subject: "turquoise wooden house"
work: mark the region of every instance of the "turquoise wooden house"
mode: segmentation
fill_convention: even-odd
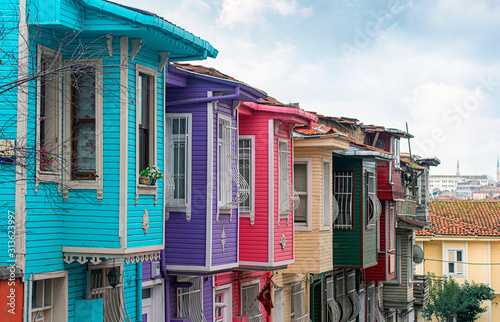
[[[102,0],[7,0],[0,3],[2,15],[2,51],[0,55],[0,197],[4,212],[2,227],[10,227],[0,231],[0,266],[14,265],[21,270],[24,290],[24,315],[26,321],[142,321],[142,262],[159,258],[164,247],[165,197],[172,189],[172,179],[166,172],[164,131],[166,67],[167,61],[199,60],[217,56],[217,51],[207,42],[152,13]],[[153,175],[158,171],[165,176]]]

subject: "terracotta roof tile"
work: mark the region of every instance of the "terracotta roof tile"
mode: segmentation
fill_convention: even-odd
[[[361,148],[366,150],[370,150],[380,152],[392,155],[393,153],[386,151],[382,149],[378,148],[368,145],[358,142],[350,142],[351,146],[357,146],[355,147]]]
[[[462,236],[500,236],[500,231],[496,230],[500,228],[500,200],[458,200],[447,200],[431,201],[430,206],[430,218],[433,228],[415,232],[417,235],[424,236],[449,235]]]
[[[312,127],[309,129],[295,129],[296,132],[306,135],[321,135],[325,134],[336,133],[341,134],[345,136],[350,136],[347,134],[337,130],[337,129],[326,126],[322,124],[319,124],[315,122],[313,122]]]

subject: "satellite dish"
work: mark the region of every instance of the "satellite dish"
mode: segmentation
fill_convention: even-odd
[[[424,255],[422,248],[421,247],[417,245],[413,245],[412,249],[413,253],[413,261],[417,264],[423,263]]]

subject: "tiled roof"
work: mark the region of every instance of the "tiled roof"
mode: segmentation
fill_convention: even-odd
[[[500,200],[455,200],[447,200],[431,201],[430,206],[430,218],[433,228],[415,232],[417,235],[424,236],[500,236],[500,206]]]
[[[350,145],[357,148],[379,152],[388,154],[393,155],[393,153],[389,152],[379,148],[374,147],[369,145],[363,144],[359,142],[350,142]]]
[[[320,124],[313,122],[312,127],[309,129],[295,129],[295,131],[304,135],[320,135],[334,133],[343,134],[341,135],[350,136],[347,134],[337,130],[337,129],[326,126],[322,124]]]

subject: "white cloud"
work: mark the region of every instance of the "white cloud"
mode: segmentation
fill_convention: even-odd
[[[289,17],[293,16],[302,17],[309,17],[312,13],[312,7],[301,7],[297,0],[254,0],[250,1],[246,0],[221,0],[221,12],[217,22],[218,26],[223,27],[227,26],[232,27],[238,24],[248,24],[261,23],[262,19],[265,19],[266,14],[280,15],[284,17]]]

